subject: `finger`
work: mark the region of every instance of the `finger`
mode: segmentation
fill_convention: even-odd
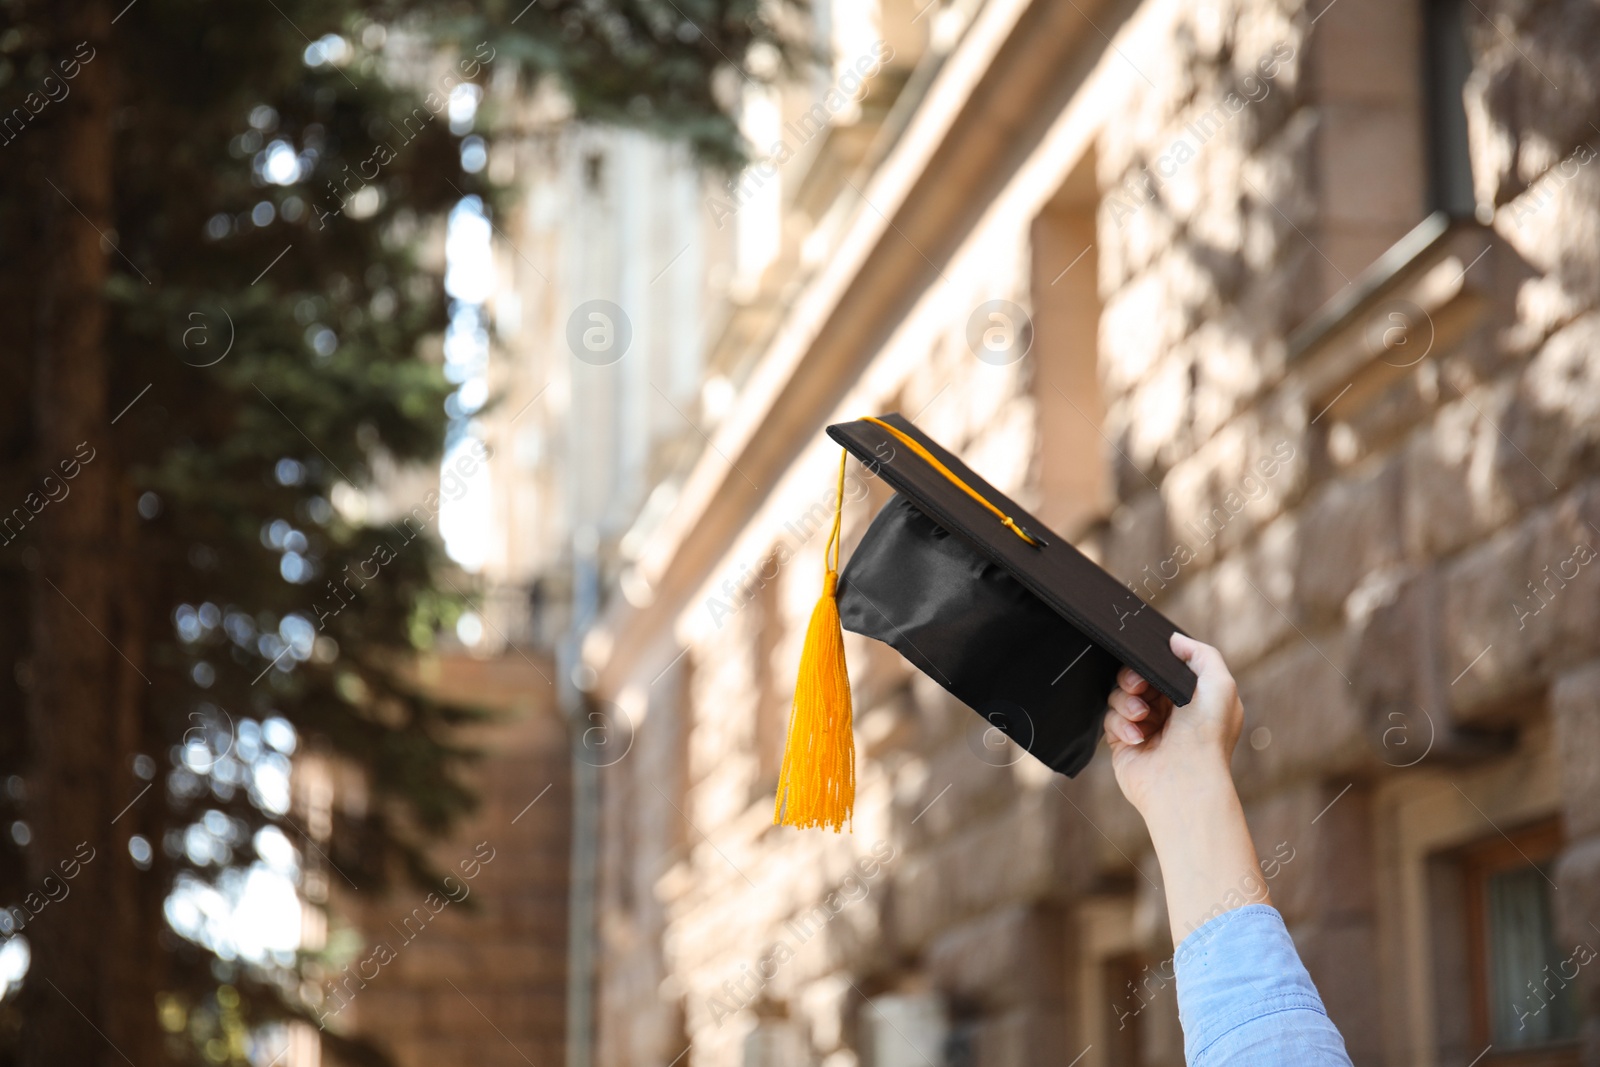
[[[1136,724],[1142,732],[1146,740],[1162,732],[1174,714],[1173,706],[1170,701],[1163,699],[1152,706],[1149,715]]]
[[[1144,692],[1148,687],[1148,682],[1131,668],[1125,667],[1118,672],[1117,679],[1118,687],[1131,694],[1138,694]]]
[[[1145,699],[1131,694],[1119,688],[1112,691],[1108,701],[1112,709],[1128,721],[1138,721],[1149,715],[1150,705]]]
[[[1129,722],[1125,720],[1115,727],[1119,739],[1127,744],[1143,744],[1161,733],[1167,720],[1166,716],[1159,715],[1153,711],[1149,716],[1137,722]]]
[[[1121,743],[1131,745],[1142,744],[1145,736],[1138,724],[1128,721],[1114,710],[1107,712],[1104,718],[1104,732],[1108,743]]]

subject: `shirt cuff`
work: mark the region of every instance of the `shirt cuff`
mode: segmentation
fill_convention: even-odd
[[[1323,1004],[1300,959],[1279,912],[1269,905],[1252,903],[1210,920],[1183,939],[1174,956],[1180,1017],[1184,1032],[1188,1063],[1197,1065],[1210,1047],[1225,1036],[1254,1021],[1284,1011],[1305,1010],[1327,1019]]]

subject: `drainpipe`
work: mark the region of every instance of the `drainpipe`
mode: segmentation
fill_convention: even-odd
[[[596,965],[596,913],[599,813],[599,770],[584,745],[585,733],[591,723],[592,701],[577,683],[583,637],[598,615],[600,588],[598,538],[591,529],[578,530],[573,539],[573,611],[570,629],[558,649],[558,684],[561,706],[569,726],[573,791],[570,857],[569,928],[566,1010],[566,1067],[594,1067]]]

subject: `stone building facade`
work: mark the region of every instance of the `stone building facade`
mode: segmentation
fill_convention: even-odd
[[[848,635],[857,713],[859,796],[852,835],[772,827],[772,798],[798,647],[819,586],[836,454],[826,423],[900,410],[1194,634],[1221,647],[1240,682],[1248,721],[1234,765],[1271,891],[1358,1065],[1600,1063],[1600,965],[1584,966],[1600,936],[1600,234],[1600,9],[1582,2],[992,0],[925,7],[883,0],[874,31],[902,43],[894,99],[853,135],[830,133],[780,199],[782,248],[761,278],[771,316],[743,334],[737,397],[583,646],[593,701],[629,730],[628,755],[600,771],[596,1066],[1181,1064],[1160,869],[1102,757],[1074,781],[1049,774],[887,649]],[[852,464],[845,553],[890,494]]]
[[[482,753],[468,772],[479,806],[447,839],[434,843],[425,858],[443,882],[431,893],[398,876],[384,895],[359,897],[347,891],[336,859],[340,849],[325,842],[312,853],[316,899],[329,901],[332,919],[324,930],[321,910],[308,908],[313,947],[326,949],[331,964],[318,983],[322,997],[318,1022],[335,1035],[361,1039],[379,1049],[397,1067],[468,1064],[480,1067],[557,1064],[563,1057],[566,1033],[569,870],[573,819],[569,733],[547,681],[555,668],[546,655],[530,648],[524,655],[472,656],[458,652],[424,656],[418,663],[418,681],[433,691],[471,700],[495,718],[461,731],[455,740]],[[309,834],[358,812],[366,797],[358,775],[346,769],[320,775],[303,762],[295,777]],[[290,1064],[344,1063],[337,1046],[317,1054],[318,1031],[305,1024],[292,1038],[304,1045]]]

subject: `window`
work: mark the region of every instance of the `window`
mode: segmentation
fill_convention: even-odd
[[[587,190],[592,193],[600,193],[604,184],[605,174],[605,157],[596,151],[585,155],[583,162],[584,184]]]
[[[1036,359],[1033,387],[1041,452],[1039,519],[1071,539],[1109,512],[1111,500],[1110,467],[1102,428],[1105,412],[1099,384],[1098,337],[1100,315],[1095,220],[1097,200],[1092,153],[1078,165],[1033,222],[1031,236],[1032,358]]]
[[[860,1019],[864,1028],[863,1067],[924,1067],[945,1062],[948,1057],[947,1045],[950,1035],[947,1015],[942,999],[933,991],[879,995],[868,1000]]]
[[[1506,837],[1498,834],[1460,853],[1467,973],[1470,990],[1469,1015],[1473,1045],[1492,1048],[1482,1061],[1484,1067],[1577,1064],[1577,1004],[1572,981],[1588,952],[1573,954],[1583,946],[1561,946],[1555,939],[1550,868],[1561,843],[1559,822],[1547,821]]]
[[[779,576],[782,566],[776,553],[766,556],[748,581],[751,586],[752,608],[756,613],[751,638],[752,673],[756,694],[754,741],[757,760],[756,800],[770,800],[778,781],[790,710],[784,678],[774,668],[783,635]]]
[[[1472,217],[1476,210],[1463,91],[1472,65],[1465,32],[1466,0],[1424,0],[1424,69],[1429,161],[1429,209],[1446,211],[1455,216]]]
[[[756,1026],[745,1036],[742,1052],[742,1067],[803,1067],[804,1051],[799,1033],[794,1023],[785,1017],[767,1015],[758,1018]]]

